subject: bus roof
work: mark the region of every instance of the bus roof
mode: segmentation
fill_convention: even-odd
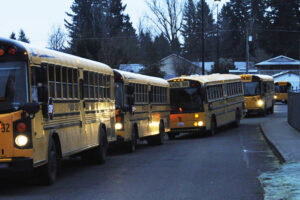
[[[0,44],[3,42],[7,44],[8,42],[12,45],[20,48],[24,48],[27,52],[29,61],[31,64],[35,64],[39,65],[42,63],[46,63],[64,66],[72,67],[77,68],[81,68],[90,70],[95,71],[100,71],[104,73],[107,73],[112,74],[113,72],[111,68],[107,65],[102,63],[90,60],[76,56],[65,53],[60,52],[44,48],[37,47],[33,45],[14,40],[4,38],[0,38]]]
[[[246,77],[245,76],[251,77],[255,77],[261,80],[266,81],[274,81],[274,78],[272,76],[259,74],[243,74],[239,76],[244,77],[242,76]]]
[[[123,78],[126,81],[132,83],[148,84],[158,86],[165,86],[169,87],[169,85],[167,81],[161,78],[144,75],[134,73],[125,71],[119,70],[114,69],[114,71],[119,73]]]
[[[203,84],[216,83],[229,82],[236,81],[240,81],[240,77],[238,75],[226,74],[213,74],[209,75],[191,75],[187,76],[185,75],[178,77],[167,80],[170,81],[178,79],[185,79],[198,81],[202,83]]]

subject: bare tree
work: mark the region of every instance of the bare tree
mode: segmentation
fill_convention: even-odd
[[[182,26],[182,5],[179,4],[178,0],[145,0],[146,3],[149,8],[154,15],[156,19],[154,19],[150,17],[148,17],[151,21],[159,30],[167,38],[171,45],[178,43],[179,40],[180,30]]]
[[[65,49],[66,35],[63,31],[60,26],[53,26],[51,32],[49,36],[48,43],[48,48],[59,51],[63,51]]]

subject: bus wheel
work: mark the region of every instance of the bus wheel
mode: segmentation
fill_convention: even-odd
[[[132,141],[128,142],[127,146],[129,153],[131,153],[135,151],[136,150],[137,140],[137,132],[136,128],[133,128],[132,134],[131,136],[131,140]]]
[[[210,136],[214,136],[216,134],[217,130],[217,126],[216,119],[214,118],[212,118],[211,123]]]
[[[42,182],[47,185],[51,185],[56,181],[57,175],[58,170],[59,160],[57,152],[56,145],[53,139],[50,139],[49,143],[48,158],[48,163],[44,166],[43,171]]]
[[[273,114],[274,112],[274,105],[272,105],[272,107],[270,109],[270,113]]]
[[[235,122],[234,123],[235,127],[239,127],[241,118],[241,116],[240,112],[237,108],[235,115]]]
[[[169,133],[168,132],[168,136],[169,140],[174,140],[175,138],[175,134]]]
[[[96,147],[93,151],[93,160],[94,160],[96,164],[101,164],[105,163],[106,158],[107,154],[108,144],[106,134],[104,128],[101,127],[100,130],[100,137],[99,146]]]
[[[155,136],[152,136],[152,138],[149,138],[148,142],[151,144],[157,145],[161,145],[165,143],[164,142],[165,131],[163,123],[160,123],[159,130],[159,134]]]

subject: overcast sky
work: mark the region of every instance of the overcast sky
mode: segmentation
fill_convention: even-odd
[[[65,12],[71,12],[70,7],[74,0],[2,0],[0,6],[0,37],[9,37],[12,32],[14,32],[18,35],[20,29],[22,28],[27,36],[30,40],[32,44],[44,47],[47,45],[47,41],[50,33],[53,26],[60,26],[64,29],[64,19],[68,19]],[[143,21],[143,17],[149,13],[149,11],[144,1],[145,0],[122,0],[123,4],[127,4],[127,7],[124,13],[128,13],[135,28],[137,28],[140,21]],[[214,6],[214,0],[206,0],[212,9]],[[229,0],[222,0],[222,2],[226,2]]]

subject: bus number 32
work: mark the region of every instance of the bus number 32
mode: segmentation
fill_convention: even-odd
[[[5,132],[9,132],[9,127],[10,127],[9,123],[6,123],[6,124],[0,121],[0,132],[5,133]]]

